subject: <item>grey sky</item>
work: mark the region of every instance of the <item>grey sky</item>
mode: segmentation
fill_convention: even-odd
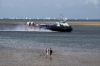
[[[93,19],[100,19],[100,0],[0,0],[0,17],[10,18],[14,17],[23,18],[23,17],[26,18],[24,17],[33,18],[38,18],[36,17],[43,18],[49,17],[53,18],[56,17],[54,18],[59,18],[60,14],[64,14],[64,16],[70,19],[84,19],[88,18]]]

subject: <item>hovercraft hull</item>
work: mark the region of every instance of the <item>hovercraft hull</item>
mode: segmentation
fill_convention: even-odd
[[[71,26],[63,27],[65,26],[59,26],[61,27],[55,26],[48,26],[45,28],[53,31],[64,32],[71,32],[73,30]]]

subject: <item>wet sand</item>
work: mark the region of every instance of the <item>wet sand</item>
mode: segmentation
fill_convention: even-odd
[[[100,26],[100,22],[69,22],[68,24],[72,26]]]
[[[71,26],[100,26],[100,22],[69,22],[67,23]],[[25,25],[26,22],[0,22],[0,24],[12,24],[19,25],[20,24]],[[56,24],[53,22],[34,22],[37,24]]]
[[[67,52],[66,54],[62,53],[58,53],[60,52],[54,50],[54,52],[52,56],[52,59],[50,59],[49,55],[47,58],[45,55],[45,50],[35,49],[18,49],[12,48],[0,47],[0,66],[100,66],[100,53],[96,53],[92,52],[94,53],[86,52],[82,53],[84,52],[75,52],[65,51]]]

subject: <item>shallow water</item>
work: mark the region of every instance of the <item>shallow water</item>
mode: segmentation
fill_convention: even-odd
[[[48,47],[49,49],[50,47],[54,50],[65,51],[80,52],[100,52],[100,27],[96,26],[71,26],[73,27],[73,31],[71,32],[54,32],[47,30],[37,30],[39,29],[35,30],[34,29],[26,30],[23,28],[26,26],[16,25],[9,25],[5,27],[3,24],[1,27],[0,25],[0,46],[3,47],[17,48],[22,49],[44,49]]]

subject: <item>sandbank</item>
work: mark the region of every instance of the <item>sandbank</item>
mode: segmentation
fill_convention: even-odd
[[[21,49],[9,48],[0,46],[0,66],[100,66],[100,53],[95,53],[83,52],[85,53],[81,52],[75,52],[65,51],[67,52],[66,54],[60,53],[58,51],[52,50],[54,51],[51,60],[49,56],[47,57],[46,58],[45,51],[46,50],[34,49]]]
[[[67,23],[71,26],[100,26],[100,22],[69,22]],[[0,24],[5,24],[10,25],[8,24],[21,25],[25,25],[26,22],[0,22]],[[34,22],[37,24],[56,24],[53,22]]]

